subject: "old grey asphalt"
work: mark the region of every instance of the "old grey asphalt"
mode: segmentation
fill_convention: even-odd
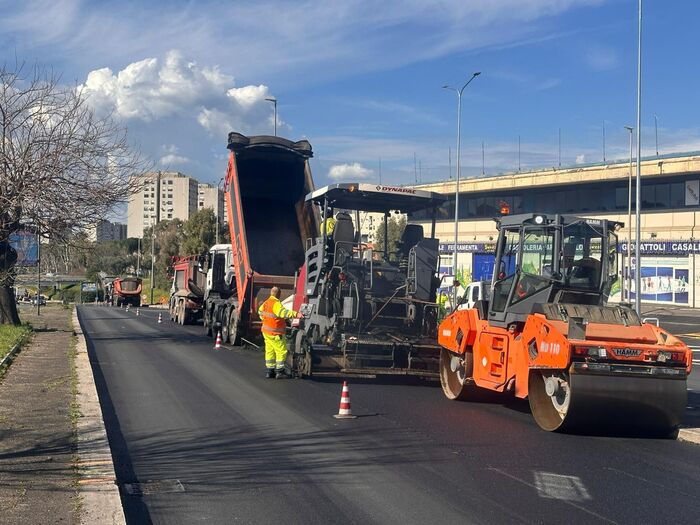
[[[350,395],[356,420],[338,421],[330,416],[338,410],[340,380],[298,380],[274,381],[264,379],[261,354],[236,348],[215,352],[200,326],[179,327],[167,321],[156,323],[158,312],[142,308],[140,317],[116,308],[85,306],[78,309],[88,342],[128,523],[157,523],[436,523],[696,523],[700,507],[700,446],[650,437],[552,434],[541,431],[532,420],[526,403],[489,395],[472,402],[449,402],[437,386],[424,383],[403,384],[395,381],[350,381]]]

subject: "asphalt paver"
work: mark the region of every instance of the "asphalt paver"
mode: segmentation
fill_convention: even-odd
[[[157,324],[158,311],[141,308],[139,316],[118,308],[86,306],[79,309],[96,378],[127,521],[131,523],[271,523],[652,523],[657,522],[696,523],[700,507],[700,446],[630,433],[561,434],[542,432],[533,420],[526,402],[485,392],[468,402],[448,401],[434,382],[349,379],[354,420],[337,420],[331,416],[338,411],[342,379],[265,380],[262,353],[230,346],[216,352],[201,326],[180,326],[166,320]]]

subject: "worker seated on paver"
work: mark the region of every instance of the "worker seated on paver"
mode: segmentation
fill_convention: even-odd
[[[280,287],[274,286],[270,291],[270,297],[258,307],[258,314],[262,322],[262,332],[265,345],[265,357],[266,377],[282,379],[288,377],[285,368],[287,353],[285,333],[286,327],[286,319],[302,317],[296,311],[285,308],[280,300]]]
[[[323,217],[323,211],[321,212],[322,220],[320,226],[319,231],[321,238],[324,234],[329,238],[331,238],[335,227],[336,221],[332,216],[330,212],[327,212],[329,216],[324,218]]]

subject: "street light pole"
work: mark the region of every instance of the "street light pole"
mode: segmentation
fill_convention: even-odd
[[[265,100],[273,103],[274,109],[274,136],[277,136],[277,99],[274,97],[266,97]]]
[[[636,127],[637,131],[636,188],[636,236],[635,255],[636,261],[635,284],[635,304],[637,313],[641,316],[641,99],[642,95],[641,91],[642,67],[642,0],[639,0],[638,5],[638,67],[637,90],[637,123]]]
[[[219,245],[219,205],[220,201],[219,196],[219,191],[221,191],[221,186],[224,180],[222,176],[217,187],[216,201],[216,205],[215,220],[216,218],[215,244]]]
[[[154,304],[154,291],[155,284],[154,261],[154,252],[155,230],[155,226],[152,226],[151,231],[151,273],[150,300],[150,304]]]
[[[442,87],[456,92],[458,100],[457,115],[457,164],[455,198],[455,210],[454,227],[455,231],[454,236],[453,265],[453,279],[456,279],[457,274],[458,236],[459,212],[459,190],[461,174],[461,102],[463,91],[481,72],[474,72],[469,80],[459,89],[446,85]],[[457,286],[453,285],[453,309],[457,307]]]
[[[629,302],[631,299],[631,261],[632,223],[631,214],[632,192],[632,175],[633,167],[632,163],[633,147],[633,137],[634,127],[630,126],[624,126],[626,130],[628,130],[630,135],[629,140],[629,163],[628,186],[628,221],[627,225],[628,229],[627,256],[627,266],[628,264],[626,280],[627,298]]]
[[[655,128],[655,138],[656,154],[657,158],[659,156],[658,137],[658,118],[656,114],[654,114]]]

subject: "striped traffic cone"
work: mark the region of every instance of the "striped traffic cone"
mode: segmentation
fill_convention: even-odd
[[[140,314],[140,310],[138,307],[136,311],[136,316],[139,316]]]
[[[347,381],[344,381],[343,384],[340,403],[339,410],[338,414],[332,416],[337,419],[352,419],[358,417],[353,415],[352,415],[349,395],[349,391]]]
[[[221,334],[220,330],[217,334],[217,336],[215,342],[214,350],[220,350],[221,348],[222,339],[221,338]]]
[[[158,324],[161,324],[162,322],[162,313],[159,312],[158,317],[158,321],[157,319]]]

